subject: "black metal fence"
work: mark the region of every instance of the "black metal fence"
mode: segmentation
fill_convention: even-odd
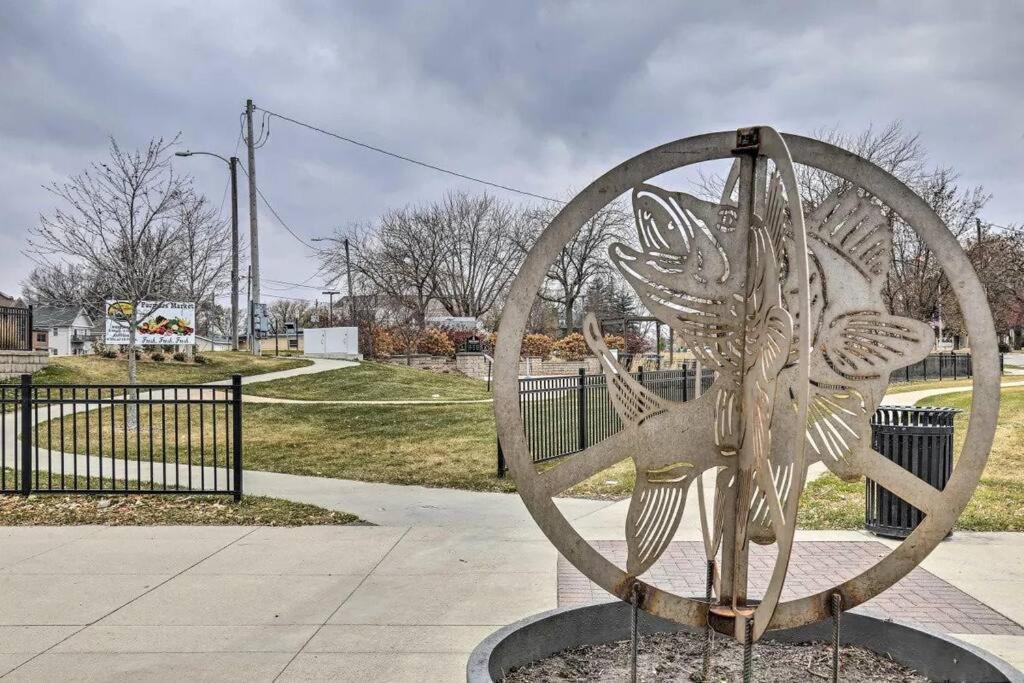
[[[575,453],[618,432],[623,427],[608,397],[606,380],[603,374],[588,375],[581,369],[578,376],[564,376],[523,378],[519,379],[519,406],[528,446],[534,462],[551,460]],[[974,373],[970,354],[931,354],[917,363],[892,373],[889,384],[912,381],[971,378]],[[693,399],[696,374],[694,363],[684,363],[683,369],[674,370],[640,371],[631,375],[661,397],[676,401]],[[703,372],[702,387],[706,391],[714,381],[714,373],[706,368]],[[507,468],[499,442],[497,468],[498,476],[503,476]]]
[[[169,494],[232,494],[238,501],[242,494],[242,436],[241,377],[235,374],[230,385],[33,385],[31,375],[23,375],[19,385],[0,385],[0,493]]]
[[[519,405],[528,445],[535,463],[551,460],[581,451],[621,430],[622,424],[610,401],[605,376],[601,374],[586,374],[582,368],[577,376],[523,378],[519,379]],[[681,369],[631,373],[633,377],[644,386],[664,398],[676,401],[685,401],[695,397],[696,371],[694,366],[688,365]],[[706,368],[702,373],[702,390],[706,391],[714,381],[714,373]],[[499,442],[498,447],[498,476],[504,476],[506,466]]]
[[[32,307],[20,307],[0,306],[0,350],[31,350],[33,346],[32,338],[33,316]]]
[[[872,417],[872,445],[873,449],[941,491],[948,481],[953,468],[953,421],[959,410],[951,408],[926,408],[894,406],[881,406]],[[867,529],[880,535],[903,538],[909,535],[922,520],[923,515],[919,510],[870,479],[866,483],[865,506],[865,525]]]
[[[929,355],[920,361],[895,371],[890,376],[890,383],[932,380],[957,379],[969,378],[973,376],[973,368],[971,354],[958,354],[951,352],[949,353],[938,353]]]

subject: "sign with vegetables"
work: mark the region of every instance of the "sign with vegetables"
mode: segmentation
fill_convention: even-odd
[[[136,320],[136,343],[142,345],[190,345],[195,343],[195,307],[194,303],[176,302],[139,302],[136,307],[130,301],[106,301],[106,326],[105,343],[110,344],[128,344],[132,319]]]

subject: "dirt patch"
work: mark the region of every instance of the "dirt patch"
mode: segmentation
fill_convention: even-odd
[[[629,640],[571,649],[512,671],[504,680],[508,683],[583,681],[618,683],[629,679]],[[832,650],[828,643],[792,644],[762,641],[754,644],[752,655],[753,680],[760,682],[819,682],[830,680]],[[704,636],[680,632],[672,634],[658,634],[642,637],[639,647],[638,675],[639,681],[701,681]],[[928,679],[888,658],[859,647],[848,646],[841,649],[840,680],[847,682],[926,683]],[[718,636],[715,640],[710,681],[720,682],[742,681],[743,647],[734,640]]]

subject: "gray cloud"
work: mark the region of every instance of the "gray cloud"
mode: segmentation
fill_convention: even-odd
[[[122,3],[0,3],[0,188],[0,290],[16,290],[33,263],[22,255],[25,231],[54,206],[43,187],[104,156],[108,134],[129,146],[181,131],[183,147],[232,154],[238,139],[238,115],[247,96],[266,107],[388,148],[542,194],[562,195],[628,156],[675,137],[759,122],[802,134],[833,126],[852,132],[897,118],[921,133],[934,163],[956,167],[965,183],[984,185],[995,196],[985,216],[996,224],[1020,220],[1022,86],[1024,6],[1017,3],[724,3],[481,3],[464,1],[422,3]],[[386,208],[428,199],[464,182],[380,157],[276,120],[256,162],[261,187],[292,227],[307,237],[373,218]],[[309,253],[260,208],[265,277],[301,282],[315,272]],[[211,159],[197,158],[177,162],[217,204],[224,195],[226,175]],[[269,292],[308,296],[312,289]]]

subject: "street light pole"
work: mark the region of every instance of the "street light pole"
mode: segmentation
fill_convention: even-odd
[[[239,261],[238,218],[237,172],[238,158],[233,156],[228,159],[214,153],[185,151],[174,153],[179,157],[188,157],[196,155],[213,156],[225,162],[229,168],[232,204],[231,223],[232,227],[231,238],[231,337],[233,351],[239,351],[238,323],[239,319]]]
[[[341,293],[335,290],[334,290],[322,291],[322,294],[329,296],[328,326],[329,327],[333,325],[333,299],[334,295]]]
[[[349,240],[346,236],[344,240],[344,246],[346,262],[347,286],[348,294],[350,301],[350,313],[352,325],[358,327],[358,322],[356,318],[356,306],[352,283],[351,265],[349,247]]]
[[[356,304],[353,290],[349,238],[340,239],[333,237],[315,237],[310,239],[313,242],[325,242],[342,243],[344,248],[347,285],[347,291],[350,301],[350,312],[352,324],[357,326],[356,317]]]

